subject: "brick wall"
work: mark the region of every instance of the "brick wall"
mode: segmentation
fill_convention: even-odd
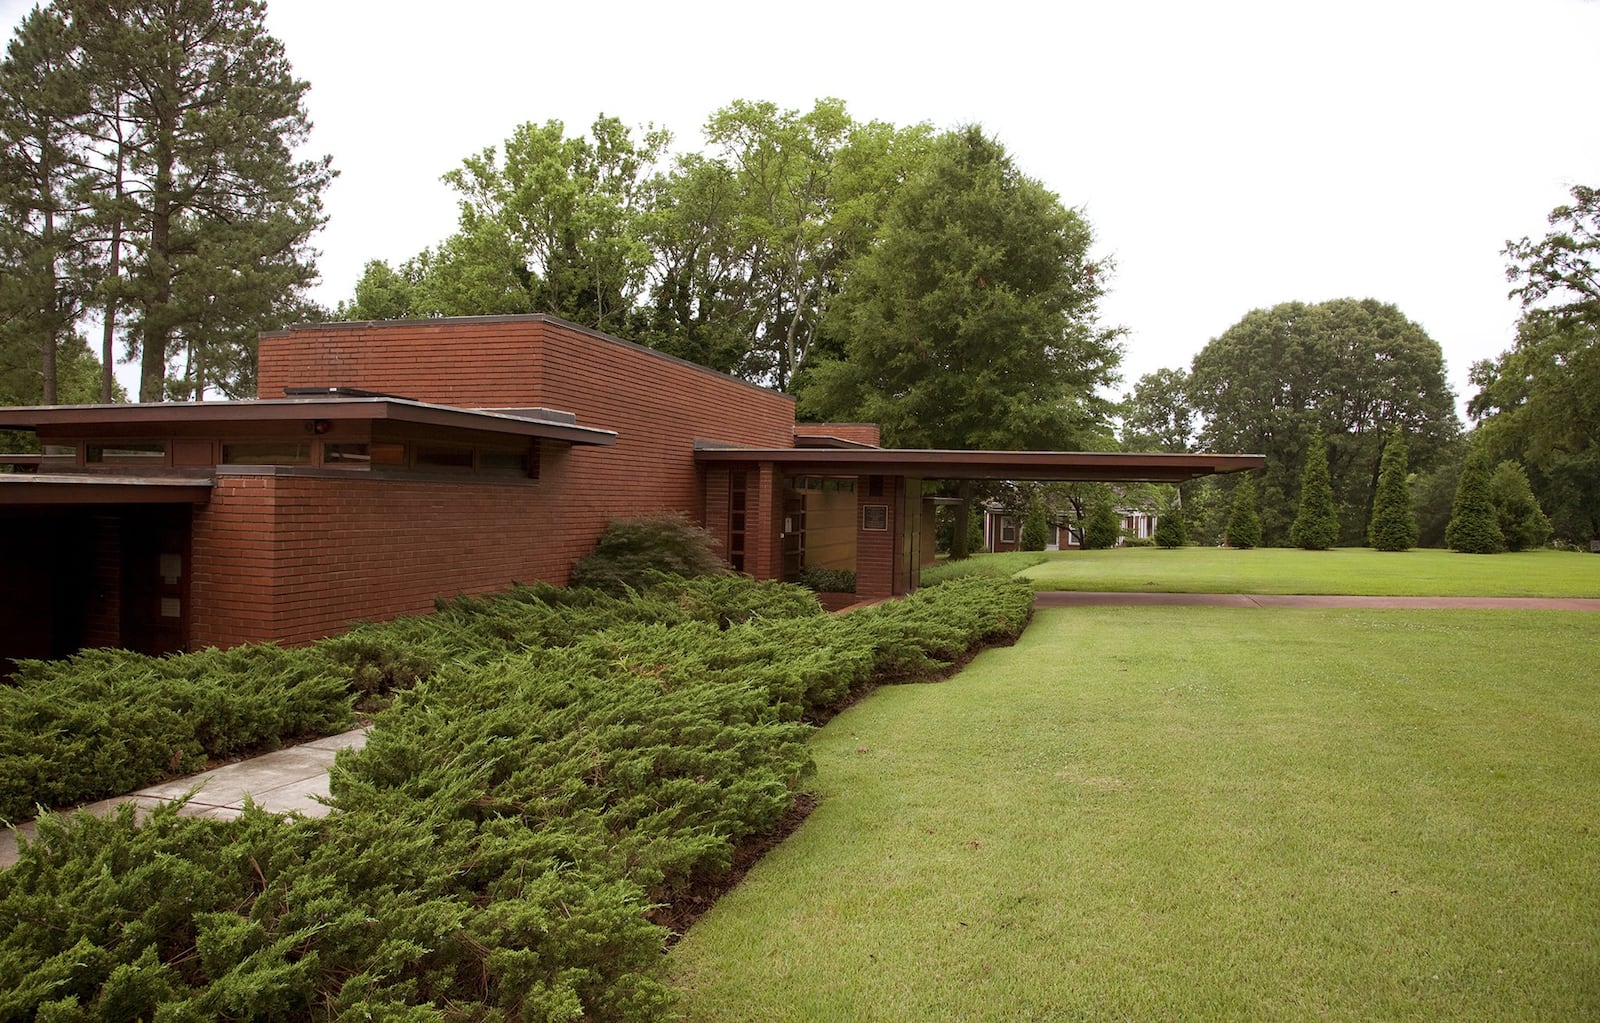
[[[262,335],[258,355],[258,395],[262,398],[282,398],[286,387],[351,387],[458,407],[537,406],[540,376],[539,355],[528,318],[475,317],[454,319],[316,325]]]
[[[580,425],[618,431],[614,447],[575,447],[547,441],[540,445],[540,481],[532,485],[390,480],[295,473],[221,474],[210,505],[197,512],[194,526],[193,645],[228,644],[269,637],[300,643],[340,630],[350,620],[430,611],[435,596],[492,591],[515,581],[566,583],[572,563],[590,550],[608,519],[674,509],[705,522],[705,480],[692,455],[697,439],[765,448],[792,445],[793,399],[546,317],[488,317],[389,324],[321,325],[263,337],[260,361],[260,394],[277,397],[285,386],[348,386],[466,407],[546,407],[575,413]],[[715,520],[726,518],[726,483]]]
[[[91,545],[93,589],[89,596],[83,641],[85,647],[118,646],[121,642],[121,601],[122,579],[121,521],[116,515],[101,513],[90,516],[87,537],[82,541]]]
[[[635,346],[549,321],[538,323],[544,369],[540,405],[575,412],[581,425],[618,431],[615,447],[574,449],[571,461],[549,480],[563,491],[563,507],[589,547],[608,517],[659,509],[680,509],[699,522],[706,522],[704,475],[692,458],[696,440],[756,447],[791,447],[794,399]]]
[[[513,486],[466,482],[403,481],[279,474],[221,476],[210,506],[197,513],[194,525],[191,642],[193,646],[226,645],[268,639],[300,644],[342,630],[349,622],[431,611],[436,597],[498,590],[516,581],[566,583],[576,545],[555,498],[543,484]]]
[[[797,425],[794,432],[801,436],[826,436],[873,446],[881,446],[881,430],[879,425],[874,423],[802,423]]]

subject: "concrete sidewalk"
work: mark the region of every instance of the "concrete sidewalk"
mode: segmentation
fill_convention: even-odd
[[[328,773],[338,749],[362,747],[366,739],[364,728],[283,749],[81,807],[90,813],[109,814],[122,803],[130,802],[147,809],[196,791],[182,811],[189,816],[227,818],[241,814],[247,795],[260,807],[276,812],[298,812],[311,817],[326,815],[331,808],[318,800],[329,795]],[[30,821],[15,830],[0,827],[0,868],[10,867],[18,858],[17,831],[31,838],[35,828]]]
[[[1055,591],[1039,591],[1034,598],[1036,608],[1096,606],[1191,606],[1257,608],[1315,608],[1560,610],[1600,612],[1600,599],[1577,598],[1457,597],[1239,594]]]

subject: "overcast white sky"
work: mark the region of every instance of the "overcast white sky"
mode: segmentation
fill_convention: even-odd
[[[267,22],[310,87],[315,153],[331,153],[341,175],[329,191],[317,297],[329,306],[349,296],[367,259],[404,260],[454,228],[454,195],[438,178],[468,154],[505,139],[520,122],[559,119],[581,132],[599,112],[672,129],[678,150],[701,148],[700,127],[713,110],[739,97],[806,109],[821,95],[844,98],[855,118],[951,127],[977,121],[1009,147],[1019,166],[1087,215],[1102,253],[1117,262],[1103,319],[1128,328],[1125,387],[1150,370],[1179,365],[1250,310],[1284,301],[1367,296],[1394,303],[1442,344],[1458,399],[1467,398],[1467,367],[1508,347],[1518,309],[1508,298],[1501,250],[1508,238],[1543,234],[1546,215],[1575,183],[1600,184],[1600,132],[1592,114],[1600,36],[1600,3],[1593,0],[1262,0],[1061,0],[1039,4],[812,0],[799,4],[578,2],[270,0]],[[0,0],[0,23],[10,28],[32,3]]]

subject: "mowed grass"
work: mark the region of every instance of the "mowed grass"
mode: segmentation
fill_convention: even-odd
[[[1290,549],[1236,549],[1187,547],[1174,549],[1136,548],[1052,553],[1032,567],[1019,566],[1021,576],[1041,590],[1137,592],[1487,596],[1600,597],[1600,556],[1548,550],[1490,555],[1467,555],[1449,551],[1417,549],[1405,552],[1381,552],[1365,548],[1340,548],[1319,552]],[[1007,558],[1011,555],[991,555],[970,559],[982,563],[986,557]]]
[[[1042,611],[1017,647],[987,652],[943,684],[882,689],[816,734],[818,810],[689,932],[669,958],[688,1021],[1447,1020],[1600,1019],[1600,619],[1583,612],[1355,611],[1107,608]]]

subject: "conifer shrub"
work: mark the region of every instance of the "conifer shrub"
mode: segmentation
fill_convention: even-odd
[[[1257,510],[1256,493],[1253,477],[1246,473],[1236,487],[1225,534],[1226,543],[1231,547],[1247,549],[1259,546],[1261,541],[1261,525]]]
[[[1188,543],[1188,532],[1185,511],[1174,491],[1170,498],[1162,501],[1158,507],[1156,529],[1153,537],[1156,545],[1163,548],[1176,548],[1184,546]]]
[[[971,507],[967,517],[968,521],[968,553],[976,553],[986,550],[985,520],[986,516],[982,505]]]
[[[1490,497],[1502,535],[1509,550],[1520,551],[1544,546],[1552,534],[1552,527],[1533,493],[1525,471],[1519,463],[1506,459],[1498,465],[1490,479],[1489,489]]]
[[[1383,551],[1405,551],[1416,545],[1419,534],[1408,478],[1407,450],[1400,430],[1396,426],[1387,440],[1381,460],[1379,481],[1368,531],[1369,542],[1373,548]]]
[[[832,569],[809,566],[800,571],[799,585],[816,592],[847,593],[854,593],[856,586],[856,572],[846,569]]]
[[[1121,520],[1111,502],[1103,499],[1095,502],[1092,507],[1083,527],[1083,548],[1092,550],[1109,549],[1116,545],[1121,536]]]
[[[1328,550],[1337,542],[1340,528],[1331,485],[1325,440],[1319,426],[1314,431],[1308,446],[1301,482],[1301,495],[1297,513],[1290,530],[1290,539],[1295,546],[1309,550]]]
[[[803,721],[868,684],[944,667],[983,643],[1014,640],[1032,613],[1032,592],[1024,583],[969,577],[846,616],[824,616],[799,588],[726,579],[679,581],[625,600],[522,588],[503,595],[446,602],[441,621],[387,627],[434,658],[432,669],[377,713],[365,749],[340,753],[331,780],[337,814],[315,820],[249,811],[235,821],[190,819],[163,808],[139,826],[130,807],[112,818],[44,816],[16,867],[0,873],[0,1018],[320,1018],[656,1020],[670,1016],[670,993],[659,978],[667,930],[652,920],[657,908],[725,869],[742,838],[771,831],[811,772]],[[492,659],[466,655],[466,646],[486,639],[505,652]],[[361,649],[377,649],[386,633],[373,625]],[[585,613],[605,627],[582,628]]]
[[[1024,551],[1043,551],[1049,542],[1049,527],[1048,518],[1043,502],[1036,496],[1029,500],[1024,515],[1019,541],[1019,548]]]
[[[1488,554],[1505,550],[1505,542],[1490,495],[1490,474],[1487,455],[1480,444],[1474,446],[1467,456],[1457,487],[1450,520],[1445,533],[1446,544],[1453,550],[1465,553]]]
[[[693,577],[723,573],[728,569],[715,552],[718,542],[707,530],[693,524],[683,513],[664,513],[611,521],[601,535],[594,550],[579,560],[573,568],[570,582],[573,587],[592,588],[613,595],[644,588],[662,574]]]
[[[18,821],[32,817],[36,806],[57,807],[114,795],[204,768],[205,758],[274,747],[293,737],[328,734],[350,727],[352,702],[345,680],[308,652],[258,645],[223,651],[211,649],[159,658],[110,648],[87,650],[57,661],[21,661],[10,686],[0,686],[0,819]]]

